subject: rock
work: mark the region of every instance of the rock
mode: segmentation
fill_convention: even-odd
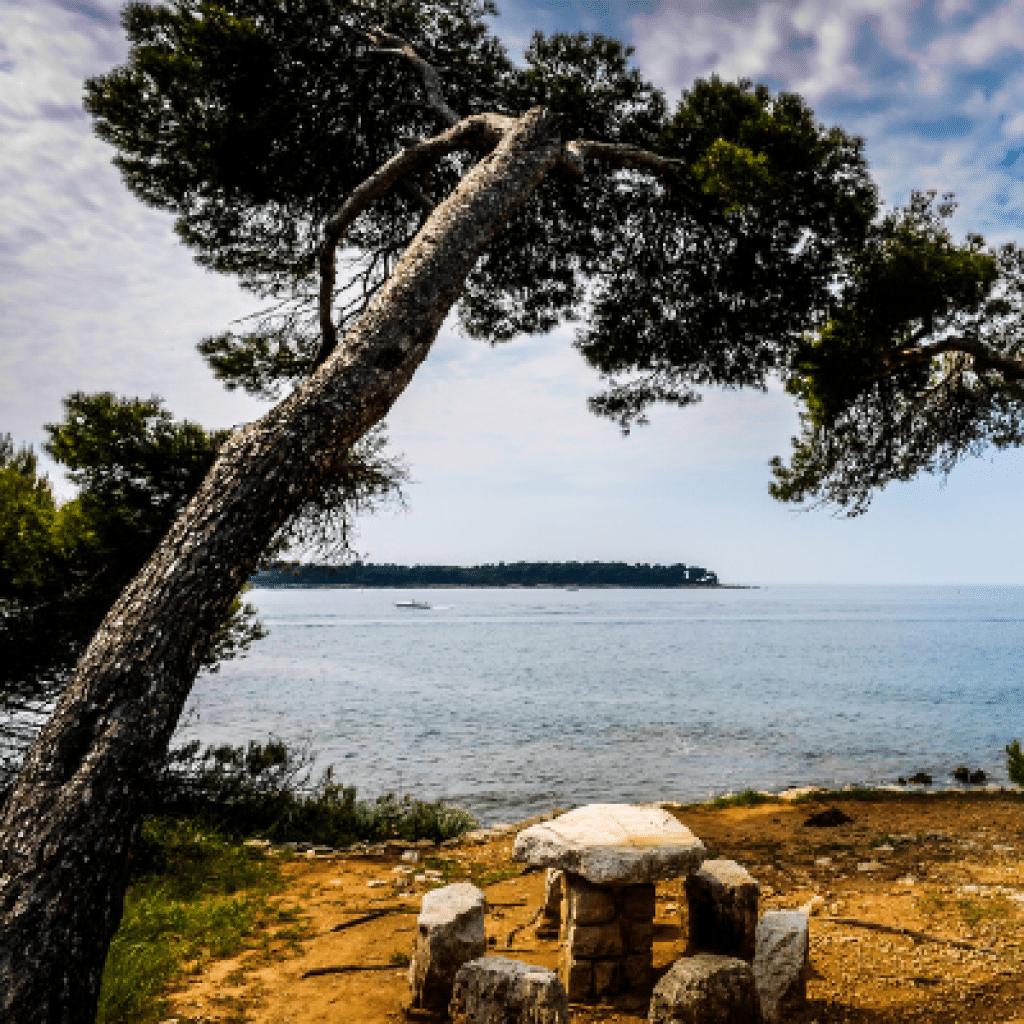
[[[623,918],[620,922],[620,929],[623,943],[627,951],[632,954],[643,954],[648,952],[652,949],[654,932],[654,921],[633,921]]]
[[[835,827],[840,825],[852,823],[855,820],[848,816],[838,808],[833,807],[821,811],[814,814],[804,821],[804,826],[815,827]]]
[[[587,959],[618,958],[626,953],[618,921],[613,921],[609,924],[597,925],[582,925],[570,923],[567,930],[567,943],[574,957]]]
[[[969,777],[970,773],[968,768],[965,764],[960,764],[953,770],[953,779],[959,782],[964,783],[969,782]]]
[[[570,875],[566,877],[566,894],[568,919],[579,925],[600,925],[615,921],[617,914],[615,890],[593,884],[578,876]]]
[[[404,851],[401,855],[401,860],[406,863],[418,863],[420,859],[420,855],[418,851],[413,849],[409,849]]]
[[[635,921],[653,921],[656,905],[656,892],[655,887],[651,882],[626,888],[621,892],[622,912],[623,916]]]
[[[551,970],[496,956],[486,956],[463,964],[456,975],[449,1010],[451,1024],[569,1024],[568,995],[556,974]]]
[[[626,956],[623,961],[625,987],[634,991],[646,989],[650,982],[653,964],[652,952],[650,950],[641,954],[631,954]]]
[[[980,769],[970,772],[968,779],[969,783],[973,785],[984,784],[986,781],[986,775],[984,771]]]
[[[913,784],[932,785],[932,776],[924,772],[918,772],[909,778],[909,783]]]
[[[548,868],[546,873],[544,902],[535,929],[535,937],[543,939],[557,938],[560,930],[564,884],[564,872],[557,869]]]
[[[562,977],[568,998],[573,1002],[580,1002],[590,998],[593,993],[594,962],[590,960],[577,959],[568,954],[562,961]]]
[[[757,881],[739,864],[731,860],[719,859],[705,862],[698,872],[685,879],[685,890],[688,906],[690,941],[691,948],[738,958],[749,961],[753,959],[757,924],[759,889]]]
[[[678,959],[655,987],[651,999],[648,1019],[651,1024],[753,1024],[757,1019],[757,998],[753,971],[750,964],[740,959],[711,954],[700,955]]]
[[[462,965],[486,954],[486,942],[484,915],[486,903],[484,892],[469,883],[456,883],[426,893],[423,897],[418,922],[416,947],[409,974],[413,1007],[437,1011],[445,1010],[451,1000],[455,977]]]
[[[806,985],[809,972],[809,924],[807,914],[797,911],[769,911],[758,922],[753,970],[761,1016],[762,1024],[781,1024],[792,1019],[803,1010],[806,1002]]]
[[[593,962],[594,985],[594,996],[598,998],[617,994],[621,986],[621,980],[622,966],[618,959],[614,960],[597,960]]]
[[[667,811],[657,808],[620,804],[593,804],[576,809],[548,822],[529,827],[517,835],[512,858],[538,866],[554,867],[575,873],[595,884],[631,885],[687,875],[698,869],[705,856],[705,848],[699,839]]]

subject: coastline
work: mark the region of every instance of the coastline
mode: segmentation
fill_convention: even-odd
[[[449,590],[495,590],[499,589],[522,590],[683,590],[740,590],[761,589],[760,585],[722,584],[712,584],[696,583],[672,585],[584,584],[568,586],[560,584],[491,584],[481,583],[461,584],[457,583],[423,584],[384,584],[368,585],[335,583],[328,584],[306,583],[294,584],[270,584],[250,579],[249,589],[278,590]]]

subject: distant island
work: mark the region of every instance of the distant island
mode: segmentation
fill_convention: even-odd
[[[251,577],[251,585],[263,588],[306,587],[404,588],[453,587],[624,587],[636,588],[719,587],[717,575],[707,569],[680,563],[663,566],[658,564],[613,562],[513,562],[470,566],[374,564],[357,561],[350,564],[337,566],[279,562]]]

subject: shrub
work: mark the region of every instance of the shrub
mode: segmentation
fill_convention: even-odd
[[[1009,745],[1005,749],[1008,756],[1008,771],[1010,781],[1017,784],[1024,785],[1024,753],[1021,749],[1021,745],[1019,740],[1015,740]]]
[[[357,800],[357,789],[336,783],[329,767],[314,786],[310,786],[311,757],[306,749],[295,750],[274,739],[263,745],[251,742],[245,747],[209,747],[203,752],[197,742],[172,751],[150,802],[149,813],[179,818],[201,818],[226,834],[238,837],[259,835],[278,842],[301,841],[338,847],[361,841],[430,839],[439,842],[479,826],[470,813],[440,801],[427,802],[389,793],[369,802]]]

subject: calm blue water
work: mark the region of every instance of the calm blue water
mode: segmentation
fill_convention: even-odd
[[[1024,735],[1021,670],[1024,588],[854,587],[790,587],[730,591],[536,590],[255,590],[249,595],[271,633],[250,656],[198,681],[195,692],[199,718],[183,726],[178,737],[235,743],[272,736],[312,744],[318,772],[333,762],[337,781],[357,786],[363,798],[394,790],[466,806],[486,821],[516,820],[552,807],[599,801],[693,800],[749,787],[776,790],[795,784],[883,783],[924,769],[944,784],[959,761],[982,767],[993,781],[1006,781],[1005,744]],[[414,597],[434,603],[432,611],[398,610],[394,602]]]

